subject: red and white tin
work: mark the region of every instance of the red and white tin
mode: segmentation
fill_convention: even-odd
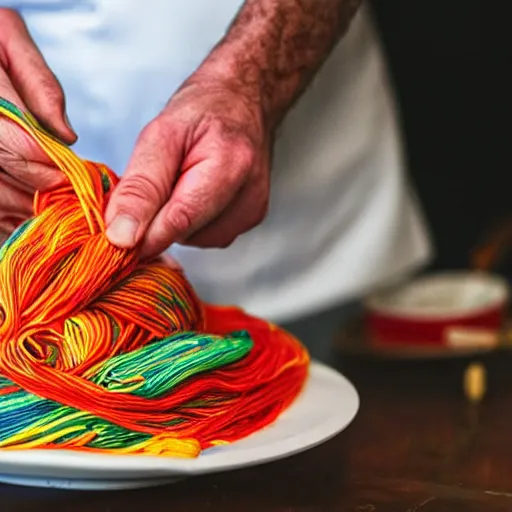
[[[373,294],[365,302],[367,332],[372,343],[397,347],[424,346],[442,346],[455,348],[473,346],[488,346],[496,343],[504,323],[509,296],[509,288],[505,280],[495,275],[478,272],[451,272],[424,276],[400,286]]]

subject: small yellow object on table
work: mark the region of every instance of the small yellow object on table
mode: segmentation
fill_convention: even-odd
[[[487,372],[485,367],[482,363],[476,362],[468,366],[464,373],[464,391],[466,396],[469,401],[475,404],[480,403],[486,394],[487,386]]]

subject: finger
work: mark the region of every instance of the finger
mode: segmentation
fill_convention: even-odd
[[[5,218],[13,216],[31,216],[33,209],[33,196],[16,188],[11,184],[4,182],[0,177],[0,218]]]
[[[14,177],[9,174],[0,167],[0,181],[11,185],[20,190],[32,195],[35,193],[36,189],[18,180]]]
[[[0,247],[7,241],[12,234],[21,224],[27,220],[28,216],[14,216],[0,220]]]
[[[2,25],[2,30],[0,34],[0,46],[2,50],[0,63],[10,78],[12,84],[27,108],[45,127],[66,143],[73,143],[77,137],[66,118],[64,93],[55,75],[52,73],[31,37],[21,17],[14,11],[7,9],[0,9],[0,21]]]
[[[17,92],[9,77],[7,73],[3,68],[1,64],[1,58],[0,60],[0,97],[4,98],[14,104],[18,107],[23,110],[27,110],[26,106]]]
[[[32,161],[27,161],[23,171],[18,176],[29,186],[36,190],[43,191],[49,190],[61,185],[67,181],[66,177],[58,168]]]
[[[242,187],[246,178],[244,166],[236,167],[227,173],[228,166],[226,161],[205,160],[187,171],[179,179],[169,201],[157,215],[147,231],[141,250],[141,256],[147,258],[164,250],[177,240],[189,237],[195,232],[211,222],[222,213],[233,200]]]
[[[12,222],[4,222],[0,220],[0,246],[1,248],[8,239],[14,230],[16,229]],[[1,318],[1,308],[0,310],[0,320]]]
[[[50,159],[24,130],[8,119],[2,118],[0,122],[0,167],[15,180],[24,184],[23,188],[38,190],[46,190],[61,184],[66,180],[65,176],[55,167]],[[0,67],[0,96],[2,95],[1,84],[5,84],[4,76]]]
[[[160,259],[165,265],[174,270],[183,270],[183,269],[179,262],[168,253],[164,253],[160,255]]]
[[[112,244],[121,248],[133,248],[142,238],[146,230],[159,210],[166,202],[170,196],[173,184],[180,168],[182,159],[183,135],[173,127],[165,120],[156,119],[145,128],[140,135],[127,168],[119,183],[112,192],[105,214],[105,221],[107,226],[106,235]]]
[[[11,179],[10,182],[27,192],[42,191],[46,191],[61,185],[66,182],[66,177],[60,170],[54,167],[36,162],[28,161],[20,155],[13,155],[6,158],[0,151],[0,162],[6,174],[6,182],[8,175]]]
[[[209,224],[193,234],[191,237],[178,241],[183,245],[193,246],[207,248],[226,248],[234,242],[238,236],[248,231],[261,223],[267,214],[269,190],[267,184],[253,183],[248,183],[219,217],[214,220]]]
[[[0,222],[0,247],[2,247],[9,237],[12,231],[10,231],[2,225],[2,222]],[[2,317],[2,312],[0,308],[0,320]]]
[[[0,220],[0,239],[4,240],[0,244],[4,242],[11,235],[15,229],[19,227],[21,223],[25,221],[29,216],[22,217],[12,216],[11,217]]]

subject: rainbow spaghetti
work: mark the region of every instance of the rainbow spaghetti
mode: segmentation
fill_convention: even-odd
[[[103,214],[110,192],[119,180],[106,166],[81,159],[42,129],[31,115],[0,98],[0,115],[17,125],[32,137],[65,175],[68,183],[47,192],[34,195],[34,217],[22,224],[0,248],[0,449],[76,449],[90,451],[196,457],[205,448],[238,440],[272,423],[300,392],[307,377],[309,357],[304,347],[288,333],[235,307],[219,307],[202,303],[181,271],[169,268],[163,261],[140,262],[136,250],[122,250],[111,245],[106,238]]]

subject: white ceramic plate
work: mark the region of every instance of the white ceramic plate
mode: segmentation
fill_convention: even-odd
[[[331,438],[348,426],[355,416],[359,407],[359,398],[355,389],[349,381],[337,372],[323,365],[313,362],[310,369],[310,376],[302,393],[289,409],[282,414],[274,424],[236,443],[208,449],[195,459],[177,459],[130,455],[104,455],[62,450],[47,451],[43,450],[0,451],[0,482],[33,486],[88,490],[93,489],[123,489],[158,485],[197,475],[248,467],[283,458],[306,450]]]

